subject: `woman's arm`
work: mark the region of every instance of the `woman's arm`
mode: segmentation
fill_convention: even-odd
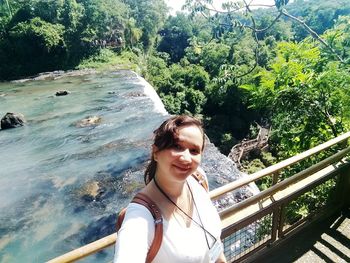
[[[227,263],[224,253],[222,252],[218,259],[217,259],[215,263]]]

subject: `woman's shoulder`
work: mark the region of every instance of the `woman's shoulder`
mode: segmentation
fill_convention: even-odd
[[[148,208],[143,205],[136,203],[130,202],[126,208],[126,212],[125,217],[128,218],[143,218],[148,220],[153,220],[153,217],[151,213]]]
[[[187,178],[187,182],[193,187],[197,188],[198,187],[204,190],[207,192],[209,191],[209,187],[208,182],[206,175],[204,171],[201,167],[198,167],[197,171],[195,171],[192,175]]]
[[[144,206],[140,204],[134,203],[129,203],[129,204],[126,208],[125,216],[124,217],[121,223],[121,226],[118,232],[121,233],[124,229],[128,229],[128,233],[138,234],[138,231],[140,235],[143,232],[150,232],[154,231],[154,220],[152,215],[150,211]]]
[[[198,182],[193,176],[189,176],[189,177],[187,180],[189,186],[191,190],[193,195],[198,198],[200,198],[197,200],[210,200],[209,195],[205,188],[204,189],[203,185]]]

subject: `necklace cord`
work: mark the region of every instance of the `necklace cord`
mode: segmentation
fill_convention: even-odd
[[[186,182],[188,188],[190,192],[192,200],[193,200],[194,206],[196,210],[200,223],[199,223],[195,220],[176,204],[165,192],[159,185],[155,177],[153,178],[154,182],[159,191],[177,208],[187,217],[204,231],[204,233],[208,249],[210,249],[210,247],[207,235],[208,234],[213,238],[214,242],[214,244],[217,240],[209,231],[205,229],[198,210],[192,191],[187,181]]]
[[[187,181],[186,182],[191,195],[195,208],[197,212],[197,214],[201,224],[200,226],[203,230],[206,240],[206,242],[209,250],[210,249],[209,240],[208,242],[207,234],[209,234],[212,238],[214,241],[215,239],[214,243],[218,240],[208,231],[204,228],[204,224],[203,223],[196,204],[192,191]],[[197,224],[198,226],[198,223]]]

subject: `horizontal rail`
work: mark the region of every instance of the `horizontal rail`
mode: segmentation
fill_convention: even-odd
[[[210,192],[211,199],[215,199],[222,195],[237,189],[248,184],[268,175],[271,175],[285,168],[303,160],[313,155],[331,147],[346,140],[350,138],[350,131],[337,137],[304,152],[287,159],[276,164],[259,171],[248,176],[237,180],[215,189]]]
[[[349,147],[337,153],[302,171],[286,179],[255,195],[236,204],[231,207],[224,210],[220,212],[220,216],[225,217],[226,214],[235,212],[244,208],[255,202],[260,199],[263,199],[274,194],[275,193],[287,187],[293,183],[295,183],[303,179],[309,175],[318,171],[333,163],[340,161],[346,154],[350,152],[350,147]]]
[[[213,190],[209,194],[211,199],[215,199],[224,194],[239,188],[257,180],[265,176],[274,174],[287,167],[335,145],[344,141],[350,138],[350,131],[333,139],[302,153],[285,160],[279,163],[252,174],[245,178],[242,178]],[[328,165],[329,163],[338,161],[350,151],[350,147],[349,147],[305,170],[297,174],[298,178],[293,178],[291,177],[271,187],[268,192],[260,193],[235,205],[232,207],[221,212],[220,215],[223,219],[226,215],[231,214],[238,210],[248,206],[253,202],[260,198],[261,199],[277,190],[287,186],[292,183],[300,180],[311,173],[319,170]],[[117,237],[117,232],[110,235],[60,256],[48,261],[48,263],[61,263],[72,262],[86,257],[114,244]]]
[[[335,163],[338,163],[345,156],[350,152],[350,147],[347,148],[308,168],[302,171],[263,191],[228,208],[220,212],[220,216],[223,223],[224,227],[233,223],[237,221],[240,218],[238,217],[233,218],[233,220],[228,220],[231,222],[225,222],[227,218],[230,218],[234,214],[254,204],[259,203],[259,206],[263,207],[262,200],[272,197],[277,193],[288,187],[293,184],[295,184],[300,181],[317,172]],[[331,171],[330,169],[327,170]]]
[[[81,259],[97,252],[112,245],[116,242],[117,234],[118,233],[114,233],[110,235],[88,244],[84,246],[69,252],[53,259],[48,261],[47,263],[61,263],[72,262]]]

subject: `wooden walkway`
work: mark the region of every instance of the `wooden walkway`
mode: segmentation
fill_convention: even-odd
[[[245,139],[241,142],[232,147],[232,148],[228,156],[231,160],[232,159],[237,166],[237,168],[241,168],[241,159],[242,159],[246,156],[252,151],[257,149],[261,150],[267,147],[270,129],[271,128],[266,128],[259,126],[259,132],[256,138],[251,140],[247,140]]]
[[[316,223],[308,227],[285,242],[285,244],[278,246],[271,251],[253,262],[276,263],[287,263],[291,262],[304,263],[334,262],[341,263],[350,262],[350,207],[347,210],[332,216],[322,221]]]

